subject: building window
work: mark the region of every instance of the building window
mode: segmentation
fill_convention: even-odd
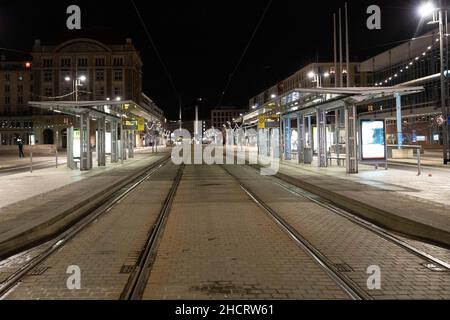
[[[96,90],[96,95],[99,97],[104,97],[105,93],[105,91],[104,87],[101,87]]]
[[[95,66],[99,67],[97,66],[104,67],[105,65],[105,58],[96,58],[95,61]]]
[[[51,82],[53,78],[53,73],[50,71],[45,71],[44,74],[44,82]]]
[[[96,81],[104,81],[105,79],[105,75],[104,70],[97,70],[96,73]]]
[[[18,96],[18,97],[17,101],[19,105],[22,105],[23,103],[23,97],[22,96]]]
[[[43,67],[48,67],[46,68],[53,67],[53,60],[51,59],[43,59]]]
[[[61,61],[61,67],[71,67],[71,58],[62,58]]]
[[[123,81],[123,74],[122,70],[114,70],[114,81]]]
[[[78,61],[78,67],[87,67],[88,65],[88,59],[86,58],[79,58]]]
[[[23,85],[19,85],[18,88],[18,93],[23,93]]]
[[[5,92],[8,93],[10,92],[10,85],[5,85]]]
[[[121,95],[121,89],[116,87],[114,89],[114,94],[116,97],[120,97]]]
[[[5,100],[3,101],[5,101],[5,105],[9,105],[10,103],[10,97],[9,96],[5,96]]]
[[[62,71],[61,72],[61,79],[60,77],[61,81],[67,82],[66,81],[67,76],[69,78],[71,78],[71,72],[68,70],[64,70]]]
[[[45,96],[47,97],[51,97],[53,95],[53,91],[52,88],[46,88],[45,91]]]
[[[113,59],[113,66],[123,66],[123,58],[122,58],[117,57]]]
[[[10,81],[10,74],[6,73],[5,76],[5,81]]]

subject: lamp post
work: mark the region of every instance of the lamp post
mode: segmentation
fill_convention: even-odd
[[[196,102],[195,109],[195,118],[194,131],[194,135],[195,143],[201,143],[202,141],[202,127],[200,122],[199,121],[199,106],[202,102],[203,100],[202,98],[198,98]]]
[[[449,112],[446,99],[447,97],[446,87],[446,83],[444,46],[445,37],[444,22],[443,15],[444,17],[444,9],[442,5],[442,0],[440,0],[440,5],[438,9],[431,1],[423,4],[419,9],[419,14],[424,18],[428,17],[432,15],[433,19],[429,24],[439,24],[440,57],[440,71],[441,93],[441,109],[445,120],[443,127],[443,155],[444,164],[446,165],[450,163],[449,146],[449,134],[448,130],[449,128],[448,124]]]
[[[73,85],[73,91],[75,95],[75,101],[78,101],[78,87],[81,87],[86,80],[87,80],[86,76],[83,75],[79,77],[74,79],[68,76],[65,77],[65,81],[68,82],[72,81]]]

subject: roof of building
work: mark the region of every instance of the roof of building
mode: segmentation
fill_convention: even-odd
[[[374,72],[382,70],[411,59],[422,54],[427,47],[432,46],[436,43],[436,39],[438,36],[438,30],[433,30],[418,38],[414,38],[386,51],[375,56],[361,63],[361,72]]]

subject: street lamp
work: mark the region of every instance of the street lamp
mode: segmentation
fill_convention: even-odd
[[[311,82],[317,83],[317,88],[320,88],[322,85],[322,78],[328,78],[330,77],[330,73],[329,72],[325,72],[325,73],[321,75],[316,73],[312,71],[308,73],[308,78],[314,81]]]
[[[419,8],[418,11],[419,15],[424,18],[436,13],[436,8],[434,4],[430,1],[430,2],[423,3]]]
[[[80,87],[84,84],[81,84],[87,80],[87,77],[83,75],[81,75],[81,76],[77,78],[72,80],[73,79],[69,76],[66,76],[65,79],[66,83],[67,82],[73,81],[73,91],[75,95],[75,101],[78,101],[78,87]]]
[[[447,97],[446,92],[446,74],[445,68],[444,41],[444,36],[445,35],[443,18],[444,14],[444,9],[442,6],[442,0],[440,2],[440,7],[438,8],[430,1],[421,5],[418,11],[422,18],[426,18],[432,15],[433,19],[429,24],[439,24],[439,31],[440,53],[440,71],[441,93],[441,109],[444,116],[445,121],[443,127],[443,152],[444,156],[443,159],[445,165],[449,164],[450,160],[449,147],[449,134],[448,130],[449,128],[448,124],[449,112],[448,108],[446,105],[447,101],[446,100]]]

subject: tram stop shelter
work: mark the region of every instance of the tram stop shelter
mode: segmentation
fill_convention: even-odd
[[[360,161],[371,163],[387,162],[387,149],[384,119],[377,122],[377,126],[359,119],[358,114],[359,109],[366,111],[372,103],[396,99],[396,108],[398,132],[400,138],[402,134],[402,96],[422,92],[425,88],[419,87],[396,86],[398,87],[365,87],[343,88],[299,88],[288,92],[266,103],[258,109],[244,116],[241,120],[245,126],[258,124],[258,153],[265,156],[287,160],[297,159],[299,163],[311,164],[316,153],[319,167],[328,167],[335,159],[338,166],[345,162],[347,173],[351,174],[358,173],[358,165]],[[398,149],[402,148],[400,143]]]
[[[136,132],[145,130],[146,122],[153,118],[148,111],[132,101],[111,101],[50,101],[29,102],[30,106],[44,110],[50,113],[60,114],[71,116],[73,120],[67,127],[67,166],[73,170],[77,168],[77,164],[79,161],[79,170],[84,171],[91,170],[93,166],[91,142],[95,135],[95,143],[97,151],[97,156],[98,166],[106,166],[106,156],[110,155],[111,163],[115,163],[126,160],[134,157],[134,139]]]

